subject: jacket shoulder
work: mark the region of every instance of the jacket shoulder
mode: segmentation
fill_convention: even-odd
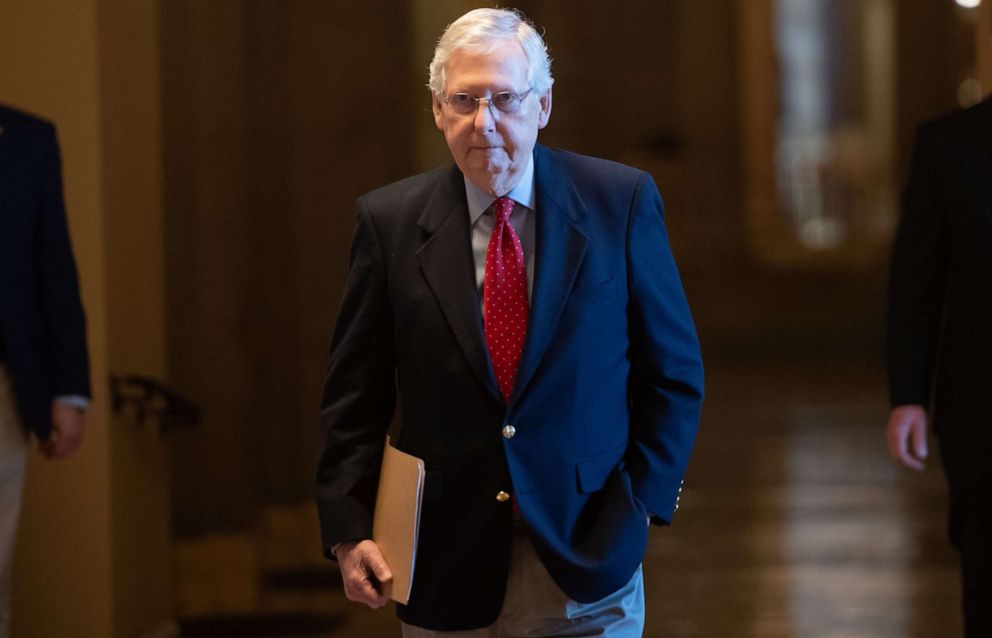
[[[0,103],[0,126],[4,135],[15,135],[19,137],[39,139],[49,139],[54,135],[55,127],[51,121]]]
[[[651,180],[650,175],[643,170],[614,161],[580,154],[569,151],[539,147],[538,161],[549,158],[563,169],[578,190],[588,195],[597,195],[619,202],[628,200],[643,184],[645,180]]]
[[[378,210],[384,208],[407,208],[427,201],[430,197],[438,183],[455,178],[452,172],[460,174],[453,166],[441,167],[388,184],[370,191],[359,198],[370,210]]]
[[[633,181],[637,181],[644,174],[643,170],[611,160],[589,156],[561,149],[545,148],[544,150],[560,163],[572,174],[581,178]]]
[[[949,112],[928,121],[921,125],[919,129],[919,136],[934,139],[967,142],[986,135],[992,133],[992,99],[987,99],[970,107]]]

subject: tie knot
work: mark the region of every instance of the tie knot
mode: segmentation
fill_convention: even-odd
[[[495,216],[495,222],[500,223],[507,222],[514,208],[515,204],[513,200],[505,196],[496,199],[493,204],[493,208]]]

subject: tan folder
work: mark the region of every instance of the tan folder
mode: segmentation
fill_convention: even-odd
[[[392,582],[383,584],[384,592],[392,599],[403,604],[407,604],[411,593],[416,555],[425,473],[423,460],[393,448],[387,435],[374,513],[373,528],[373,539],[380,549],[393,575]]]

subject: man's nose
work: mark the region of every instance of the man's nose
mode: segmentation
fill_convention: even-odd
[[[477,110],[475,116],[475,126],[478,132],[487,132],[492,130],[495,125],[495,116],[490,99],[484,98],[479,98],[477,105]]]

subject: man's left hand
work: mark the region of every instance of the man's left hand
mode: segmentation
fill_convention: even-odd
[[[59,459],[68,457],[78,449],[82,441],[85,428],[85,411],[73,405],[55,400],[52,405],[52,429],[50,435],[41,445],[42,452],[48,459]]]

